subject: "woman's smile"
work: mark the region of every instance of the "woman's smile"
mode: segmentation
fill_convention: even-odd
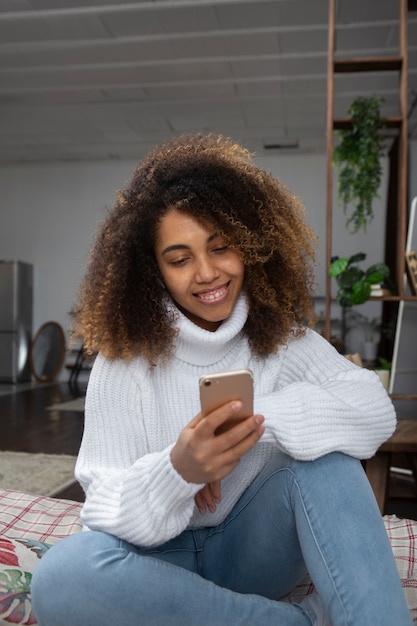
[[[160,220],[155,249],[156,258],[163,282],[171,296],[181,311],[193,322],[206,330],[215,331],[223,321],[230,316],[242,288],[244,276],[244,266],[239,254],[229,247],[222,236],[206,227],[188,214],[172,209]]]
[[[228,288],[228,284],[211,290],[198,293],[195,294],[196,297],[205,303],[211,304],[211,303],[215,304],[223,300],[227,295]]]

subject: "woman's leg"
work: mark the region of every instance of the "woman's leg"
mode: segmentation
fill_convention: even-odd
[[[281,597],[297,583],[305,570],[304,560],[320,594],[328,609],[332,626],[410,626],[411,622],[388,539],[371,490],[360,463],[342,454],[332,454],[310,463],[300,462],[278,454],[247,490],[223,524],[215,528],[185,533],[157,549],[144,554],[137,548],[104,533],[83,533],[62,541],[45,555],[34,575],[33,593],[34,609],[42,626],[111,625],[116,614],[121,625],[213,626],[267,623],[306,626],[312,622],[302,608],[268,599]]]
[[[288,457],[278,455],[268,464],[242,497],[224,523],[213,529],[206,529],[200,532],[204,545],[201,574],[217,584],[241,592],[255,592],[271,598],[281,597],[293,587],[302,572],[303,558],[326,608],[331,626],[411,626],[411,619],[385,528],[373,494],[360,462],[340,453],[333,453],[312,462],[300,462]]]
[[[51,548],[42,559],[34,573],[32,585],[32,599],[35,614],[41,626],[146,626],[236,626],[266,624],[279,624],[283,626],[311,626],[312,622],[303,609],[283,602],[276,602],[254,595],[242,595],[222,588],[183,567],[143,554],[131,545],[105,533],[93,532],[82,532],[63,540]],[[175,553],[177,561],[189,566],[196,562],[192,533],[184,533],[179,542]]]

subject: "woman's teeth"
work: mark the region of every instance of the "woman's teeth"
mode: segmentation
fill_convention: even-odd
[[[218,299],[222,297],[226,292],[226,288],[225,287],[221,289],[216,291],[208,292],[201,294],[198,295],[199,298],[203,300],[209,301],[213,301]]]

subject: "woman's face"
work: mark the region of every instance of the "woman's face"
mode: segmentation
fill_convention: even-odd
[[[228,247],[222,237],[213,230],[209,230],[189,215],[172,209],[160,221],[155,248],[156,259],[165,286],[181,311],[198,326],[209,331],[214,331],[220,326],[221,322],[230,316],[241,291],[244,277],[244,265],[238,253]]]

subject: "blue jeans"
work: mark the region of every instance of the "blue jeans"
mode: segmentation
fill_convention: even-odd
[[[340,453],[333,453],[312,462],[300,462],[277,453],[246,491],[223,523],[216,527],[186,531],[158,548],[143,549],[105,533],[90,531],[74,535],[58,543],[47,552],[35,571],[32,584],[33,608],[41,626],[153,626],[231,626],[244,625],[311,626],[315,619],[301,605],[278,601],[309,572],[324,604],[332,626],[412,626],[411,620],[390,545],[378,507],[360,462]]]

